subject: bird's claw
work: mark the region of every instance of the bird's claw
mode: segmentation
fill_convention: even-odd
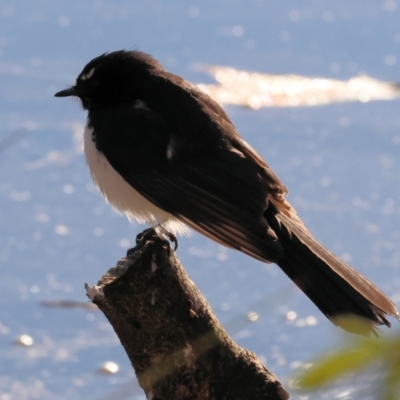
[[[174,251],[176,251],[178,247],[178,241],[176,236],[161,226],[156,227],[158,228],[149,228],[140,233],[136,237],[136,245],[133,247],[127,250],[127,258],[131,258],[136,251],[141,249],[145,244],[148,240],[160,238],[159,237],[157,230],[169,239],[170,242],[174,244]]]
[[[170,242],[174,244],[174,246],[173,250],[176,251],[178,247],[178,240],[176,236],[172,233],[168,231],[164,228],[162,228],[162,233],[166,236],[167,236]]]
[[[136,236],[136,245],[133,247],[127,250],[127,258],[131,258],[135,252],[141,249],[145,244],[148,240],[158,238],[157,231],[153,228],[148,228]]]

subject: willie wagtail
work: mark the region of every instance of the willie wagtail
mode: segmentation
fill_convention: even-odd
[[[84,151],[93,180],[108,202],[117,210],[142,223],[147,222],[153,227],[159,224],[168,231],[181,234],[188,226],[221,244],[241,251],[261,261],[276,263],[330,320],[351,332],[358,329],[343,322],[342,316],[356,316],[367,322],[368,331],[375,332],[375,325],[390,325],[385,315],[399,316],[392,301],[364,277],[317,242],[285,198],[287,191],[285,187],[259,154],[241,138],[224,110],[206,94],[182,78],[166,71],[153,57],[138,51],[117,51],[104,54],[90,61],[79,75],[74,86],[57,93],[56,97],[74,96],[79,98],[88,115],[84,136]]]

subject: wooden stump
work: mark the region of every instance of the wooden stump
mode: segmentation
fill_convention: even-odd
[[[154,238],[149,241],[129,259],[123,259],[101,278],[97,286],[91,287],[86,284],[87,294],[106,316],[117,334],[134,368],[140,384],[147,396],[147,400],[250,400],[273,399],[286,400],[290,396],[283,388],[275,375],[269,372],[253,353],[240,347],[230,338],[217,319],[206,300],[190,279],[167,242],[159,238]]]

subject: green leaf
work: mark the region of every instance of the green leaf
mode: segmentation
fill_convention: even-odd
[[[297,381],[298,386],[302,389],[311,389],[319,387],[341,377],[344,374],[360,371],[366,367],[372,362],[379,359],[382,355],[382,350],[384,346],[384,342],[374,339],[363,339],[333,353],[322,357],[316,360],[310,368],[300,374]]]

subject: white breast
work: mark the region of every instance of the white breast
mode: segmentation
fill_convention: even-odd
[[[167,212],[162,210],[150,202],[140,194],[122,178],[122,177],[110,164],[105,156],[97,150],[95,144],[92,139],[92,128],[85,126],[83,145],[87,163],[91,173],[93,180],[105,198],[112,206],[115,210],[126,215],[129,220],[135,220],[142,224],[147,223],[154,227],[159,224],[169,231],[176,234],[179,233],[187,234],[188,228],[181,222]]]

